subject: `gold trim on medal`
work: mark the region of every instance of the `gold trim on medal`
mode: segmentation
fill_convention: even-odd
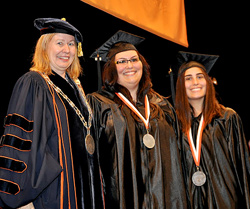
[[[93,153],[94,155],[95,149],[95,143],[93,138],[89,133],[85,138],[85,145],[86,149],[88,152],[88,153],[92,155]]]
[[[143,142],[146,147],[150,149],[154,147],[155,145],[155,141],[154,137],[150,134],[145,134],[143,137]]]
[[[197,186],[201,186],[205,184],[206,180],[206,174],[205,176],[204,172],[200,171],[196,171],[192,176],[192,182]]]

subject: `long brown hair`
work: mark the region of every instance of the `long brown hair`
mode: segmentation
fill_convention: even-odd
[[[52,74],[52,70],[50,66],[50,63],[49,58],[47,52],[48,45],[53,37],[54,37],[55,33],[51,33],[53,34],[45,34],[41,36],[37,42],[35,50],[33,57],[32,64],[32,68],[31,66],[30,71],[35,71],[44,73],[48,75]],[[77,54],[76,52],[75,57],[72,63],[67,70],[67,72],[69,75],[73,80],[77,79],[80,75],[82,71],[82,70],[79,59]]]
[[[104,84],[104,88],[110,91],[115,92],[120,92],[129,99],[129,101],[133,104],[135,103],[134,102],[130,93],[128,89],[121,85],[117,84],[118,76],[115,61],[115,55],[108,60],[104,66],[102,77],[103,82]],[[137,96],[138,100],[144,104],[144,98],[147,93],[149,100],[152,98],[153,94],[159,96],[157,97],[162,98],[161,96],[152,89],[152,84],[150,74],[150,67],[149,65],[143,56],[137,51],[136,51],[141,62],[142,62],[143,70],[142,77],[139,83],[138,91],[137,92]],[[151,118],[156,118],[159,114],[163,116],[163,113],[159,106],[154,104],[150,102],[151,114]],[[123,108],[125,104],[115,95],[114,100],[114,102],[118,104]],[[138,118],[131,110],[131,113],[134,118],[134,119],[138,120]]]
[[[190,104],[189,103],[188,98],[186,93],[185,82],[185,70],[187,70],[187,64],[185,62],[180,68],[178,77],[176,85],[176,92],[175,107],[177,116],[181,126],[182,132],[187,133],[191,126],[192,116],[192,108]],[[203,72],[206,82],[206,93],[203,106],[203,111],[202,111],[204,119],[205,125],[206,126],[210,123],[215,116],[221,116],[221,110],[223,106],[219,104],[218,100],[216,99],[216,95],[214,86],[209,76],[205,70],[204,71],[205,67],[203,66],[204,67],[199,67]]]

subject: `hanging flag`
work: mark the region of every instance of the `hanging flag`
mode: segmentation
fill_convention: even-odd
[[[84,2],[108,13],[129,23],[137,26],[141,28],[159,36],[163,38],[184,46],[188,47],[187,35],[186,24],[185,11],[184,0],[81,0]]]

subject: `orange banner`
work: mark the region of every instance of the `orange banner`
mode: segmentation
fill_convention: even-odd
[[[108,13],[129,23],[137,26],[141,28],[159,36],[163,38],[184,46],[188,47],[185,13],[184,0],[81,0],[84,2]]]

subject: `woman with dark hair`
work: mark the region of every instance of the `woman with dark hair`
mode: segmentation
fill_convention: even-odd
[[[218,102],[215,95],[215,89],[213,83],[208,74],[218,57],[214,55],[207,55],[184,52],[180,52],[179,65],[180,65],[176,87],[176,96],[175,105],[177,115],[183,135],[182,139],[183,165],[187,195],[189,202],[189,208],[196,209],[200,209],[207,208],[211,209],[220,208],[250,208],[250,194],[249,190],[250,170],[249,152],[248,150],[241,120],[237,113],[233,110],[225,107]]]
[[[102,78],[105,86],[99,91],[88,95],[89,102],[93,110],[94,124],[98,140],[97,146],[103,178],[105,202],[106,208],[133,208],[137,209],[142,208],[163,208],[186,208],[186,199],[184,187],[184,183],[180,161],[180,153],[177,140],[178,136],[178,130],[175,112],[168,101],[153,90],[149,72],[150,68],[143,56],[138,51],[134,45],[141,42],[143,38],[121,31],[119,31],[102,46],[98,50],[102,59],[107,62],[104,67]]]

